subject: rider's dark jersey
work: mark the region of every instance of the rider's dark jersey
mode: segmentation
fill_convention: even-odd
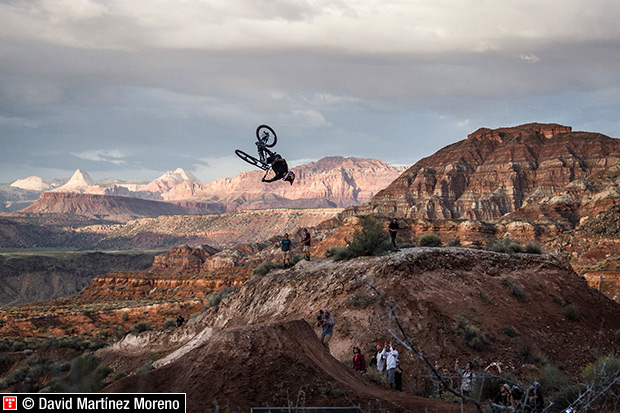
[[[272,182],[283,178],[288,171],[288,166],[285,160],[279,155],[275,154],[276,155],[269,156],[267,160],[275,174],[276,175],[272,178],[264,181],[266,182]]]

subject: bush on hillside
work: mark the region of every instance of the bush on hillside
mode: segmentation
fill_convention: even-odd
[[[579,321],[581,318],[581,314],[576,305],[572,304],[566,306],[563,310],[563,314],[565,318],[571,321]]]
[[[129,330],[131,334],[137,335],[145,331],[151,330],[152,328],[152,322],[150,321],[140,321],[132,326]]]
[[[523,252],[531,254],[541,254],[543,251],[543,246],[540,242],[534,241],[528,241],[523,248]]]
[[[501,280],[502,284],[507,287],[513,297],[514,296],[517,300],[524,302],[528,301],[529,297],[521,285],[519,285],[513,278],[507,277]]]
[[[336,261],[363,256],[375,256],[383,254],[391,249],[391,244],[388,236],[382,225],[381,221],[371,216],[360,216],[361,229],[357,229],[353,235],[353,239],[349,241],[346,248],[333,247],[327,253],[328,256],[332,256]]]
[[[457,318],[457,330],[463,341],[465,345],[475,350],[482,350],[488,341],[486,334],[479,328],[469,323],[469,320],[461,316]]]
[[[451,247],[459,247],[461,246],[461,242],[459,237],[455,237],[455,238],[447,242],[446,246]]]
[[[283,263],[279,262],[269,261],[271,262],[264,263],[256,267],[253,271],[253,273],[259,275],[263,276],[270,272],[273,269],[277,269],[285,267]]]
[[[503,238],[499,239],[490,239],[486,241],[485,245],[485,249],[491,251],[505,253],[515,253],[524,252],[523,246],[516,241],[509,238]]]
[[[419,244],[422,247],[441,247],[442,243],[442,242],[441,238],[437,235],[432,233],[431,234],[427,234],[423,235],[420,239]]]
[[[239,289],[238,287],[225,287],[225,288],[214,293],[209,296],[207,301],[208,301],[210,307],[217,307],[223,298],[232,293],[233,293]]]

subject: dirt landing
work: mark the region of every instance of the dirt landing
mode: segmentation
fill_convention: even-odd
[[[216,406],[227,407],[234,411],[249,411],[250,407],[299,405],[310,406],[347,406],[358,405],[365,411],[409,412],[414,411],[437,412],[459,412],[461,407],[382,388],[329,355],[322,347],[310,324],[303,320],[292,321],[262,324],[246,327],[224,330],[214,335],[209,341],[173,363],[141,375],[126,377],[105,389],[111,392],[187,392],[188,412],[202,412]]]

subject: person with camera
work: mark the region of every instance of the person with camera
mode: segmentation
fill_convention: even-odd
[[[390,389],[394,389],[395,385],[395,375],[397,366],[397,362],[399,354],[397,350],[394,347],[392,342],[387,342],[380,356],[385,360],[385,365],[387,373],[387,381],[389,385]]]
[[[334,320],[332,317],[329,309],[325,309],[324,312],[319,312],[319,316],[317,318],[317,326],[321,326],[322,330],[320,340],[324,347],[329,351],[329,342],[333,336]]]

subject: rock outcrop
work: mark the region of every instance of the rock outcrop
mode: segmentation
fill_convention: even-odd
[[[570,127],[553,124],[534,124],[492,130],[483,128],[469,135],[468,139],[455,143],[416,163],[384,190],[378,193],[367,206],[358,209],[357,213],[377,213],[388,216],[431,219],[464,219],[482,221],[492,221],[523,208],[540,209],[543,205],[551,209],[557,204],[567,205],[566,212],[555,211],[573,224],[581,217],[586,209],[599,210],[620,199],[619,181],[620,167],[620,141],[597,133],[573,132]]]

